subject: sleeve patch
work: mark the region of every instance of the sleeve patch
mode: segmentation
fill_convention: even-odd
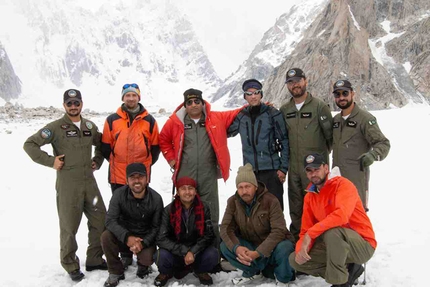
[[[373,120],[369,120],[369,125],[376,125],[377,123],[376,119],[371,119]]]
[[[51,137],[52,135],[52,131],[50,129],[46,128],[44,128],[40,133],[40,134],[43,139],[47,139]]]
[[[93,124],[90,122],[88,121],[85,123],[87,128],[90,130],[93,128]]]

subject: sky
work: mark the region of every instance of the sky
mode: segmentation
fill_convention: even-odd
[[[403,108],[372,112],[377,118],[381,129],[391,142],[391,149],[387,158],[381,162],[375,162],[371,167],[369,209],[369,215],[375,231],[378,246],[374,255],[367,265],[367,287],[419,287],[428,286],[429,278],[427,264],[423,264],[430,255],[430,230],[428,226],[428,189],[426,179],[428,175],[428,134],[423,131],[421,123],[430,122],[430,106],[409,106]],[[0,253],[3,259],[0,286],[17,287],[25,286],[52,287],[72,286],[81,287],[101,287],[109,274],[105,271],[85,272],[85,253],[87,241],[86,217],[83,218],[78,234],[78,255],[81,260],[81,268],[86,275],[83,281],[73,285],[59,261],[59,232],[55,198],[55,170],[33,163],[22,148],[24,141],[32,134],[49,122],[48,119],[23,119],[6,121],[0,119],[0,142],[2,142],[2,183],[0,207]],[[221,217],[226,205],[226,201],[235,191],[235,177],[238,167],[242,165],[240,138],[236,137],[228,140],[231,157],[231,176],[227,182],[219,182],[220,205]],[[166,206],[171,200],[171,176],[166,160],[161,156],[153,168],[151,187],[161,194]],[[151,285],[158,272],[153,264],[154,271],[149,278],[142,280],[136,277],[136,261],[132,267],[125,272],[126,280],[120,282],[120,287],[133,287]],[[108,165],[106,161],[95,175],[106,206],[112,195],[107,180]],[[311,287],[315,286],[330,287],[322,279],[308,276],[300,279],[289,286]],[[229,273],[219,273],[213,276],[215,286],[231,286],[231,278],[241,276],[240,271]],[[198,286],[198,281],[192,274],[179,281],[171,280],[168,286]],[[274,280],[265,279],[249,286],[275,287]],[[101,129],[105,118],[98,117],[92,119]],[[167,118],[167,116],[155,118],[161,129]],[[288,227],[290,223],[288,213],[288,203],[284,212]],[[52,148],[44,146],[44,150],[52,154]],[[285,192],[284,203],[289,202]],[[287,190],[287,182],[283,188]]]
[[[261,39],[266,31],[270,29],[275,23],[276,19],[284,13],[288,12],[289,8],[294,5],[295,1],[289,0],[271,0],[263,2],[256,0],[241,0],[237,1],[227,0],[210,1],[188,0],[166,0],[175,3],[180,10],[189,17],[194,29],[220,78],[224,79],[236,70],[247,58],[255,46]],[[103,3],[108,1],[98,0],[77,0],[76,3],[82,7],[95,11]],[[135,0],[123,0],[123,2],[132,5]],[[118,2],[119,0],[111,0],[108,2]]]

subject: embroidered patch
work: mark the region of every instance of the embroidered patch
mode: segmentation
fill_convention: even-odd
[[[347,121],[347,126],[349,127],[353,127],[354,129],[357,125],[357,122],[355,121]]]
[[[340,80],[336,82],[336,87],[343,87],[345,83],[343,82],[345,81]]]
[[[377,123],[376,119],[373,119],[369,121],[369,124],[372,125],[376,125]]]
[[[306,161],[308,163],[312,163],[315,159],[316,158],[312,155],[308,155],[310,156],[307,156]]]
[[[91,131],[83,131],[83,136],[91,136],[92,135]]]
[[[184,124],[184,128],[185,130],[192,129],[192,125],[190,124]]]
[[[202,127],[205,127],[205,122],[201,122],[198,124]]]
[[[295,118],[296,116],[296,112],[292,112],[287,114],[286,115],[287,120],[289,118]]]
[[[324,115],[320,117],[321,121],[323,121],[327,119],[327,116],[324,116]]]
[[[50,129],[46,128],[42,130],[40,134],[43,139],[47,139],[51,137],[52,133]]]
[[[333,128],[339,128],[340,124],[340,122],[334,122],[333,124]]]
[[[93,128],[93,124],[90,122],[86,122],[85,124],[88,129],[91,130]]]
[[[71,126],[68,124],[64,124],[60,126],[62,127],[61,128],[65,130],[69,128]]]
[[[66,137],[77,137],[78,135],[78,134],[77,130],[72,130],[70,131],[66,131]]]
[[[302,113],[301,114],[301,118],[311,118],[312,117],[312,113],[310,112],[304,112]]]
[[[295,70],[292,70],[288,71],[288,76],[290,77],[294,77],[296,75],[296,71]]]

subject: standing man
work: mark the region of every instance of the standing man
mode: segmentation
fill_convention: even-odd
[[[136,276],[143,279],[149,272],[149,268],[153,262],[153,256],[156,250],[155,241],[160,225],[162,212],[164,207],[162,198],[157,192],[148,186],[146,165],[140,163],[133,163],[128,165],[126,169],[127,181],[127,185],[120,188],[115,191],[111,199],[106,219],[106,229],[103,233],[101,239],[103,250],[106,256],[109,273],[109,277],[103,286],[108,287],[113,287],[118,285],[120,280],[125,279],[124,274],[124,267],[118,255],[120,251],[130,250],[137,256],[138,266]]]
[[[342,111],[334,117],[333,130],[333,166],[338,166],[342,175],[354,183],[357,188],[361,200],[366,211],[368,210],[368,196],[370,171],[369,166],[375,161],[381,161],[388,155],[390,148],[390,142],[381,131],[374,116],[368,112],[361,109],[354,101],[355,93],[350,82],[346,80],[339,80],[333,86],[333,92],[335,103]]]
[[[297,243],[295,253],[290,254],[289,261],[295,270],[315,276],[321,276],[334,287],[351,287],[356,279],[361,275],[364,270],[362,264],[366,263],[373,255],[377,244],[371,223],[363,207],[356,188],[352,182],[339,175],[339,168],[334,168],[329,176],[329,166],[321,154],[310,154],[304,158],[305,171],[310,182],[305,198],[300,239]]]
[[[185,176],[190,177],[196,180],[202,201],[209,205],[211,212],[214,229],[218,240],[219,238],[219,203],[217,179],[222,177],[225,181],[229,178],[230,156],[227,144],[227,130],[241,109],[220,112],[212,111],[209,103],[202,98],[202,91],[192,88],[184,91],[184,102],[174,112],[167,121],[163,127],[160,134],[160,147],[164,157],[174,171],[172,179],[175,185],[177,179]]]
[[[85,276],[80,270],[80,262],[76,254],[77,248],[76,236],[83,212],[88,220],[88,239],[89,245],[87,251],[86,270],[90,271],[98,269],[103,270],[108,269],[106,263],[102,258],[103,253],[100,242],[100,236],[104,230],[104,224],[106,209],[95,179],[93,172],[99,169],[103,161],[103,157],[100,151],[101,137],[97,126],[92,122],[80,116],[83,104],[81,92],[75,89],[70,89],[65,91],[63,98],[63,106],[66,112],[62,118],[50,123],[26,140],[24,144],[24,149],[34,162],[43,165],[54,168],[57,172],[56,188],[57,194],[57,209],[59,218],[60,234],[60,256],[62,266],[69,274],[73,281],[80,281]],[[41,150],[41,145],[52,144],[54,156],[52,156]],[[95,155],[92,159],[93,146],[95,146]]]
[[[122,89],[122,98],[123,104],[117,110],[117,112],[108,116],[105,122],[102,139],[102,149],[103,155],[109,162],[109,181],[112,191],[126,184],[126,166],[131,163],[136,162],[140,162],[144,164],[148,173],[147,178],[150,183],[150,177],[151,167],[158,159],[160,151],[158,141],[159,132],[157,123],[153,116],[140,104],[141,96],[140,90],[138,84],[125,84]]]
[[[250,104],[239,113],[228,130],[228,136],[235,136],[240,133],[242,145],[243,164],[250,163],[253,167],[257,180],[263,182],[270,193],[274,194],[279,200],[282,210],[284,209],[283,198],[284,191],[283,187],[288,169],[288,155],[289,151],[288,142],[288,136],[283,115],[278,109],[268,106],[261,102],[263,96],[262,85],[260,82],[254,79],[249,79],[244,82],[242,86],[244,93],[244,99]]]
[[[314,152],[321,153],[325,158],[327,163],[332,146],[332,116],[329,107],[321,100],[312,96],[307,90],[307,80],[305,74],[301,69],[294,68],[287,71],[286,78],[286,84],[288,89],[292,96],[289,102],[283,105],[280,109],[284,116],[288,131],[289,141],[290,155],[288,182],[288,192],[289,206],[291,221],[290,230],[297,241],[300,230],[301,220],[303,210],[303,199],[305,195],[305,189],[309,181],[304,173],[303,158],[308,154]]]
[[[164,210],[160,230],[157,239],[157,244],[159,248],[156,261],[160,273],[154,280],[154,286],[164,286],[170,278],[174,277],[178,279],[182,279],[193,270],[202,285],[212,285],[213,281],[208,272],[211,271],[218,262],[218,251],[213,245],[215,237],[211,219],[211,213],[207,204],[201,201],[199,194],[197,192],[197,184],[194,179],[187,177],[182,177],[176,181],[177,194],[173,202],[168,205]]]
[[[289,264],[288,257],[294,250],[293,237],[286,227],[284,215],[277,198],[269,192],[263,183],[257,181],[251,164],[247,162],[246,166],[239,167],[236,179],[237,193],[228,199],[226,210],[221,225],[221,236],[223,240],[221,244],[221,251],[231,264],[244,271],[242,277],[233,279],[233,285],[250,285],[251,281],[265,276],[271,278],[276,277],[276,286],[288,286],[294,275],[294,271]],[[274,270],[270,270],[269,266],[273,266]]]

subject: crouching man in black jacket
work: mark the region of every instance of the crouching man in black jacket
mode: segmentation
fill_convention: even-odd
[[[154,190],[148,186],[146,166],[141,163],[133,163],[126,166],[127,185],[115,190],[110,202],[109,208],[106,217],[106,228],[101,237],[101,242],[107,261],[109,276],[104,285],[106,287],[118,286],[119,280],[125,279],[124,272],[124,267],[118,255],[121,252],[129,250],[137,256],[137,261],[138,267],[136,275],[142,279],[149,274],[149,268],[153,261],[153,256],[156,250],[155,241],[159,228],[164,205],[161,196]]]
[[[154,286],[164,286],[170,278],[174,277],[180,279],[184,277],[193,270],[201,284],[208,285],[213,284],[213,280],[207,272],[211,271],[218,262],[218,250],[213,246],[215,238],[209,207],[201,201],[196,188],[196,181],[188,177],[182,177],[176,181],[177,194],[174,201],[165,208],[162,217],[162,221],[159,233],[157,237],[157,244],[159,248],[156,261],[160,274],[154,279]]]

